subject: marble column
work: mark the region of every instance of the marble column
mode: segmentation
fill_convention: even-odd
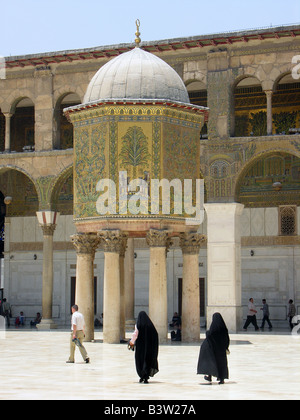
[[[230,332],[237,332],[242,326],[241,282],[241,245],[240,218],[244,205],[237,203],[208,203],[204,205],[207,216],[207,283],[208,287],[207,294],[207,326],[210,326],[213,313],[217,311],[221,313]]]
[[[37,212],[37,215],[39,223],[43,232],[43,263],[42,286],[42,322],[36,326],[40,330],[56,329],[57,327],[52,318],[53,292],[53,236],[56,226],[58,213],[50,211]]]
[[[146,237],[147,242],[150,248],[150,259],[149,282],[149,316],[156,328],[159,335],[159,339],[160,343],[165,343],[167,340],[168,331],[167,308],[167,278],[166,261],[167,249],[170,243],[170,239],[166,230],[162,230],[150,229]]]
[[[272,96],[273,92],[274,91],[270,90],[265,91],[265,92],[267,100],[267,135],[272,135]]]
[[[5,119],[5,152],[9,152],[11,148],[11,141],[10,132],[11,118],[13,114],[9,113],[4,113]]]
[[[104,285],[103,322],[103,343],[115,344],[120,343],[121,333],[120,321],[121,317],[121,295],[120,272],[120,253],[123,241],[126,236],[127,235],[118,230],[103,230],[97,233],[101,241],[101,245],[104,251]]]
[[[100,241],[96,234],[90,233],[79,233],[71,236],[71,240],[76,250],[77,255],[76,272],[75,304],[78,305],[79,312],[83,314],[85,321],[85,341],[92,341],[94,338],[94,261],[95,253]]]
[[[206,239],[205,235],[194,232],[185,232],[180,235],[180,245],[183,255],[183,270],[182,293],[182,342],[199,342],[200,338],[200,312],[199,267],[199,253],[201,245]]]
[[[126,333],[125,322],[126,322],[125,307],[126,303],[125,298],[125,253],[127,245],[127,237],[126,235],[122,235],[120,250],[119,258],[120,270],[120,338],[121,340],[125,340]]]
[[[134,260],[134,238],[128,238],[127,245],[127,249],[125,254],[124,271],[125,295],[125,314],[126,326],[131,329],[133,329],[135,325],[134,306],[135,308],[135,283]]]

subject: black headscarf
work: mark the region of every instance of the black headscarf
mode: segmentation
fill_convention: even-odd
[[[205,374],[214,376],[220,379],[228,379],[228,371],[226,351],[229,347],[230,341],[226,325],[220,313],[216,313],[213,315],[211,327],[206,333],[206,338],[202,344],[200,350],[197,371],[198,374]]]
[[[136,369],[138,374],[141,379],[146,379],[155,375],[158,371],[158,334],[152,322],[148,316],[145,311],[141,311],[138,316],[137,323],[136,325],[138,330],[138,337],[136,341],[136,348],[135,355]]]

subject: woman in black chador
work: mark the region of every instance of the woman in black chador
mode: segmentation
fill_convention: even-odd
[[[148,316],[145,311],[141,311],[138,316],[135,330],[132,337],[130,341],[130,345],[133,346],[135,343],[135,357],[136,369],[138,374],[140,378],[140,383],[148,383],[149,377],[153,377],[159,370],[157,356],[158,358],[158,334],[152,322]]]
[[[210,328],[206,333],[206,338],[202,344],[201,347],[198,361],[197,374],[205,374],[204,378],[211,383],[213,375],[215,377],[219,380],[219,384],[224,384],[224,379],[228,379],[229,375],[228,373],[227,356],[230,341],[226,325],[220,313],[214,313]]]

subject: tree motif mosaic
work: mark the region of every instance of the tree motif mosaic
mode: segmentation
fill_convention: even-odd
[[[122,142],[121,153],[119,154],[119,158],[122,164],[127,166],[132,167],[132,178],[135,179],[137,175],[137,168],[144,165],[148,165],[149,160],[151,156],[148,149],[148,139],[144,133],[141,127],[133,126],[128,129],[126,133],[122,138]]]

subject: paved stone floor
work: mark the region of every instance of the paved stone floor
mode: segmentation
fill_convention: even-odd
[[[69,333],[66,329],[43,332],[35,330],[17,330],[12,328],[0,334],[0,363],[1,375],[5,380],[5,385],[1,387],[0,400],[68,400],[72,399],[115,400],[207,400],[269,399],[276,400],[292,399],[300,400],[300,335],[294,336],[287,331],[277,332],[251,332],[231,334],[230,354],[228,360],[230,377],[223,386],[214,381],[210,386],[201,376],[196,374],[196,369],[200,345],[189,345],[171,342],[159,348],[159,364],[160,372],[146,384],[139,384],[134,362],[134,353],[128,350],[126,344],[107,345],[102,343],[102,332],[96,330],[94,342],[84,343],[91,360],[90,364],[84,364],[77,348],[75,355],[76,359],[75,364],[65,364],[69,354]]]

